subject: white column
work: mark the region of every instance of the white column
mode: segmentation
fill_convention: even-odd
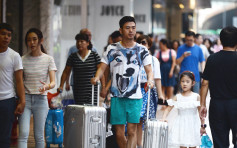
[[[116,0],[118,1],[112,0],[90,0],[89,3],[89,8],[88,27],[92,33],[92,43],[95,47],[100,55],[102,54],[104,50],[103,48],[107,45],[107,41],[108,37],[113,31],[118,30],[119,30],[119,20],[124,16],[131,16],[134,14],[133,11],[133,0]]]
[[[88,24],[88,17],[87,13],[88,11],[88,7],[87,2],[88,4],[87,0],[81,0],[81,27],[83,28],[87,28]]]
[[[2,22],[5,23],[6,21],[6,0],[2,0],[2,5],[3,3],[2,8]]]
[[[143,31],[145,35],[146,34],[151,33],[152,30],[151,25],[152,21],[151,20],[151,0],[131,0],[133,3],[134,7],[133,11],[134,9],[134,16],[136,20],[136,27],[137,31]]]
[[[49,55],[53,55],[53,20],[53,11],[54,1],[50,0],[41,0],[40,3],[40,28],[43,34],[44,38],[44,40],[43,44]]]

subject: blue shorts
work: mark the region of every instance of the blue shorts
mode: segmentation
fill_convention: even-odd
[[[142,106],[143,99],[134,99],[124,98],[112,97],[111,102],[111,116],[110,121],[112,125],[123,125],[127,123],[125,122],[132,123],[139,123],[140,121],[140,114]]]

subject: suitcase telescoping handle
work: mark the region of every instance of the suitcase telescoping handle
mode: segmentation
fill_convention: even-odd
[[[147,120],[146,121],[150,120],[149,119],[149,115],[150,103],[150,98],[151,86],[149,84],[148,89],[148,98],[147,102],[148,100],[147,105]]]
[[[99,105],[100,91],[100,82],[95,83],[97,84],[97,108]],[[92,85],[92,106],[94,106],[94,85]]]

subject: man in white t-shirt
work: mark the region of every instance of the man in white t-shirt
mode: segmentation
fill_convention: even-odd
[[[142,65],[144,66],[147,76],[147,84],[152,88],[154,83],[153,78],[152,68],[151,67],[152,59],[147,48],[133,41],[136,33],[136,23],[134,18],[130,16],[125,16],[119,21],[120,28],[119,30],[122,36],[122,41],[114,44],[109,45],[107,49],[104,53],[102,58],[100,67],[97,71],[95,77],[91,79],[91,83],[94,84],[102,77],[105,70],[108,66],[110,67],[111,81],[111,86],[110,91],[112,99],[111,100],[111,111],[110,124],[115,125],[116,135],[116,139],[118,144],[120,148],[125,148],[127,147],[132,148],[136,147],[137,124],[140,122],[140,115],[142,104],[142,96],[140,82],[140,75],[139,75]],[[125,137],[125,125],[127,122],[127,128],[128,138]]]
[[[25,97],[23,81],[23,70],[21,58],[19,54],[10,48],[8,46],[11,40],[13,31],[10,25],[5,23],[1,23],[0,26],[0,148],[9,148],[10,146],[10,140],[12,125],[14,121],[14,112],[16,115],[20,115],[23,113],[25,104]],[[14,81],[16,82],[17,95],[19,99],[18,104],[16,104]]]
[[[195,44],[197,44],[202,50],[205,60],[207,60],[207,59],[210,55],[208,51],[208,50],[204,44],[203,46],[203,38],[201,34],[197,33],[196,35],[195,33]]]
[[[203,46],[203,38],[201,34],[197,33],[196,35],[195,33],[195,44],[197,44],[202,50],[202,51],[206,62],[207,58],[210,56],[210,52],[209,54],[208,50],[204,44]],[[199,68],[198,66],[199,70],[200,76],[202,75],[202,71],[200,63],[199,64]],[[205,65],[204,66],[205,68]]]

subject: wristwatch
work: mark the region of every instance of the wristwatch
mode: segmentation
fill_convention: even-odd
[[[206,124],[201,124],[202,129],[203,128],[206,128]]]

